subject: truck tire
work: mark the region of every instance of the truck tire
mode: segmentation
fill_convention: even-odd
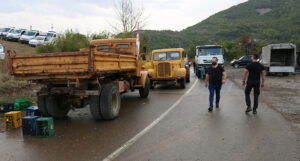
[[[38,96],[37,99],[37,103],[39,111],[40,112],[42,116],[50,116],[47,110],[46,103],[46,96]]]
[[[146,78],[145,87],[144,88],[140,88],[139,91],[140,97],[143,98],[147,98],[149,94],[151,83],[149,77]],[[153,86],[153,83],[152,84]]]
[[[197,75],[200,80],[202,76],[202,72],[199,70],[197,70],[198,75]]]
[[[190,75],[187,75],[186,80],[187,83],[191,82],[190,81]]]
[[[89,96],[89,99],[90,111],[94,119],[98,120],[103,119],[100,108],[100,98],[101,92],[99,96]],[[102,91],[99,88],[99,86],[96,86],[91,89],[96,90]]]
[[[120,109],[121,103],[121,97],[118,88],[119,87],[115,84],[111,83],[109,84],[105,84],[102,89],[102,91],[100,97],[100,107],[101,115],[103,120],[112,120],[118,117]]]
[[[46,99],[46,108],[49,115],[56,118],[61,118],[66,116],[70,109],[70,107],[68,103],[66,102],[67,100],[68,99],[64,96],[61,95],[57,96],[46,96],[45,101]]]
[[[185,87],[186,80],[185,79],[181,79],[179,80],[180,86],[180,88],[184,89]]]

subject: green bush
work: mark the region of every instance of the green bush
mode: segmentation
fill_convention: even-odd
[[[38,47],[37,50],[38,53],[42,53],[61,52],[69,52],[78,51],[82,48],[85,48],[89,46],[89,39],[84,35],[77,32],[71,31],[73,30],[67,30],[62,36],[58,37],[58,38],[53,44],[49,44],[41,46]]]

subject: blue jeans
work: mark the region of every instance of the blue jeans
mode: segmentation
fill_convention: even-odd
[[[209,100],[210,104],[209,107],[213,107],[214,97],[215,92],[216,94],[216,105],[219,105],[220,99],[220,94],[222,86],[223,85],[215,85],[209,84],[208,88],[210,93],[209,96]]]

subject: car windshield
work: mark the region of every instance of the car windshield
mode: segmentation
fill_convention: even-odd
[[[16,34],[18,34],[22,32],[21,30],[15,30],[11,33]]]
[[[3,27],[2,32],[7,32],[11,29],[9,28],[4,28]]]
[[[154,56],[154,60],[156,61],[171,60],[179,60],[180,58],[180,52],[158,52],[160,53],[155,53]]]
[[[47,38],[49,36],[51,37],[55,34],[53,33],[47,33]]]
[[[199,48],[199,55],[205,56],[214,55],[222,55],[222,48],[218,47],[216,48]]]
[[[27,31],[23,34],[29,36],[34,36],[36,32],[32,31]]]
[[[241,56],[239,60],[241,60],[245,57],[243,55],[242,58]]]

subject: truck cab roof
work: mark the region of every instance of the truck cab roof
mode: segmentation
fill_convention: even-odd
[[[95,47],[97,51],[104,52],[113,53],[129,55],[136,55],[136,39],[134,38],[127,38],[125,39],[104,39],[92,40],[90,43],[91,46]]]
[[[168,52],[175,51],[184,52],[184,49],[182,48],[170,48],[166,49],[161,49],[153,50],[152,53],[164,52]]]
[[[209,48],[218,47],[222,48],[222,46],[218,45],[198,45],[200,46],[196,46],[196,48]]]

